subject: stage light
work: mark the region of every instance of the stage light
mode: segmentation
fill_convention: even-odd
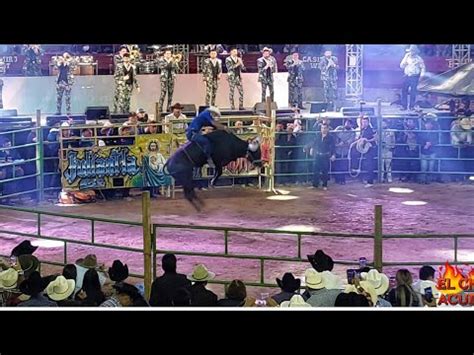
[[[413,193],[414,191],[414,190],[407,188],[391,187],[388,191],[396,193],[400,193],[404,194],[409,193]]]
[[[470,176],[469,179],[470,181],[474,181],[474,176]]]
[[[298,196],[284,195],[273,195],[275,196],[270,196],[266,199],[273,200],[285,201],[292,200],[300,198]]]
[[[284,225],[286,226],[282,226],[275,229],[283,231],[300,232],[316,232],[321,231],[321,229],[317,227],[308,225]]]
[[[51,240],[35,240],[30,243],[34,246],[37,246],[43,248],[59,248],[59,247],[63,248],[64,247],[64,243],[63,241]]]
[[[411,206],[420,206],[425,205],[428,203],[424,201],[405,201],[401,203],[404,205]]]

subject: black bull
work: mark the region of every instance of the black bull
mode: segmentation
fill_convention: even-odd
[[[239,138],[235,135],[229,132],[222,130],[217,130],[206,135],[211,142],[213,149],[212,158],[215,164],[215,173],[211,181],[211,186],[214,186],[217,180],[222,174],[222,170],[224,166],[240,157],[245,157],[254,165],[258,167],[262,167],[261,158],[261,150],[258,140],[253,140],[251,144],[253,149],[250,149],[250,143]],[[185,198],[199,211],[203,204],[202,200],[197,196],[194,190],[193,179],[193,167],[201,167],[207,163],[207,157],[199,145],[194,142],[188,142],[177,150],[169,159],[165,165],[165,171],[173,177],[179,185],[183,187]]]

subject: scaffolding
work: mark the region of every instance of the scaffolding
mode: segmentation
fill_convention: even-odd
[[[452,56],[449,65],[450,68],[455,68],[465,64],[471,62],[470,55],[470,44],[453,44],[452,47]]]
[[[363,94],[363,45],[346,44],[346,59],[345,92],[345,96],[347,100],[353,100],[355,101],[361,98]]]
[[[175,54],[181,53],[182,57],[181,61],[179,65],[179,73],[182,74],[189,74],[189,55],[190,49],[188,44],[174,44],[172,49],[172,53]]]

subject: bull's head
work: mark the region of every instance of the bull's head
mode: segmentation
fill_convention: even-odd
[[[261,154],[260,141],[260,137],[256,137],[256,138],[248,140],[248,146],[246,158],[255,166],[257,167],[261,167],[262,165]]]

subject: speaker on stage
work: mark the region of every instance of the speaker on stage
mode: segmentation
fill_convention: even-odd
[[[110,117],[110,122],[113,123],[122,123],[126,121],[128,121],[129,114],[111,114]]]
[[[310,110],[310,114],[316,113],[320,113],[327,112],[328,108],[328,103],[324,102],[311,102]]]
[[[87,107],[85,113],[87,120],[92,120],[109,119],[110,115],[109,107],[107,106],[89,106],[91,107]]]

